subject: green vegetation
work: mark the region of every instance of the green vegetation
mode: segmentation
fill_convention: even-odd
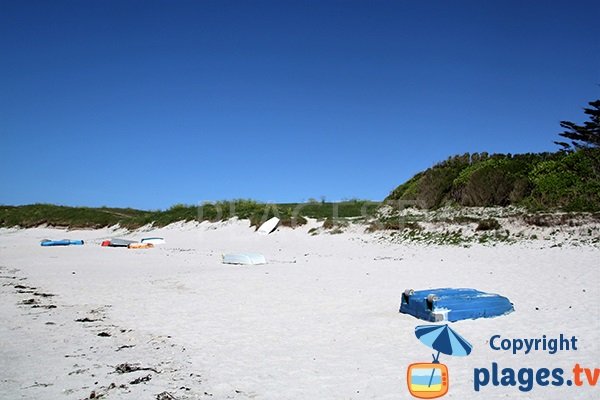
[[[581,211],[600,211],[600,99],[588,103],[590,107],[583,110],[590,119],[582,124],[562,120],[559,125],[566,130],[558,135],[570,140],[570,143],[559,141],[554,142],[562,147],[561,151],[554,153],[520,154],[516,155],[479,153],[454,156],[416,175],[397,188],[385,200],[398,208],[411,204],[424,209],[434,209],[445,205],[478,206],[482,207],[516,205],[523,206],[535,211],[550,210]]]
[[[338,234],[343,233],[344,229],[348,227],[349,223],[347,219],[342,218],[338,218],[328,217],[323,221],[322,228],[331,234]]]
[[[399,207],[406,204],[413,204],[420,208],[433,209],[446,205],[477,206],[483,207],[512,205],[523,206],[533,210],[600,211],[600,148],[589,147],[573,152],[526,154],[521,155],[476,153],[452,157],[416,175],[405,183],[399,186],[386,198],[386,202]]]
[[[97,228],[119,224],[126,227],[130,221],[144,220],[151,212],[129,209],[111,208],[103,207],[99,208],[77,207],[69,207],[44,204],[33,204],[35,205],[17,206],[0,206],[0,226],[5,227],[19,226],[25,228],[33,227],[45,224],[52,226],[62,226],[74,228]]]
[[[369,217],[374,216],[377,212],[381,204],[380,202],[353,199],[340,202],[320,202],[312,201],[305,203],[288,203],[280,204],[279,207],[294,209],[298,210],[299,214],[305,217],[318,219],[337,218],[346,218]]]
[[[99,228],[117,225],[129,229],[134,229],[151,224],[158,227],[181,221],[220,221],[236,217],[240,219],[249,219],[254,227],[274,216],[280,217],[282,226],[294,227],[307,223],[306,218],[352,218],[373,216],[381,203],[358,200],[343,201],[338,203],[326,202],[271,204],[257,202],[252,200],[239,199],[205,204],[200,206],[177,204],[164,211],[149,211],[130,209],[99,207],[101,208],[60,206],[45,204],[37,204],[21,206],[0,206],[0,227],[18,227],[27,228],[42,225],[76,228]]]

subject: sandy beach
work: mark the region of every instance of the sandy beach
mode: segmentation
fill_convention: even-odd
[[[600,1],[562,2],[330,1],[0,0],[0,400],[513,400],[600,400],[600,72]]]
[[[488,385],[474,392],[474,370],[496,363],[502,368],[563,368],[568,379],[574,364],[597,369],[599,357],[600,248],[591,246],[545,247],[535,243],[459,246],[432,246],[386,242],[377,234],[363,233],[364,229],[349,229],[341,234],[307,234],[316,222],[295,229],[281,228],[268,236],[256,234],[247,221],[234,220],[218,223],[179,223],[162,228],[128,232],[117,229],[70,231],[50,228],[0,229],[0,360],[0,399],[73,399],[96,398],[121,399],[204,399],[407,399],[406,367],[413,362],[431,362],[431,351],[415,338],[414,328],[427,322],[398,312],[401,294],[407,288],[467,287],[504,295],[514,303],[515,312],[503,317],[455,322],[451,326],[474,345],[469,357],[440,357],[450,370],[450,390],[446,398],[592,399],[598,386],[536,386],[525,392],[516,386]],[[527,354],[491,349],[489,341],[495,334],[505,338],[555,338],[561,335],[578,337],[577,348],[552,354],[538,349]],[[168,242],[151,249],[101,248],[101,240],[117,237],[138,239],[149,236],[162,236]],[[269,264],[256,266],[222,265],[221,254],[232,251],[250,251],[264,254]],[[84,239],[85,246],[45,248],[38,244],[44,238]]]

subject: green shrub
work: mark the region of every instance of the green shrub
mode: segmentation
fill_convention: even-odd
[[[515,155],[496,154],[492,155],[482,154],[465,155],[453,157],[426,170],[417,174],[390,193],[386,200],[393,204],[398,200],[414,200],[418,206],[425,208],[436,208],[451,201],[464,206],[496,206],[517,205],[526,206],[532,210],[563,209],[567,211],[600,211],[600,148],[591,148],[569,153],[565,152],[547,153],[531,153]]]
[[[467,206],[504,206],[521,201],[529,192],[529,185],[526,176],[530,168],[529,164],[520,159],[508,156],[504,158],[491,158],[465,168],[453,182],[454,198],[459,204]]]
[[[533,188],[529,203],[534,209],[542,209],[559,208],[569,211],[595,211],[600,210],[600,149],[585,149],[571,153],[562,153],[560,158],[541,162],[535,166],[529,175]]]
[[[487,218],[489,219],[484,219],[480,221],[479,222],[477,228],[476,226],[476,231],[483,231],[496,230],[501,229],[501,225],[497,220],[492,218]]]

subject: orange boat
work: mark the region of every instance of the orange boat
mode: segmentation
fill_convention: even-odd
[[[128,246],[128,248],[133,249],[141,249],[152,248],[155,246],[151,243],[130,243]]]

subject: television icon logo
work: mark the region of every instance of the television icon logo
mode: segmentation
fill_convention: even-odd
[[[407,383],[410,394],[414,397],[424,399],[431,399],[441,397],[447,394],[449,388],[448,369],[446,365],[438,363],[416,363],[409,365],[407,372]]]

